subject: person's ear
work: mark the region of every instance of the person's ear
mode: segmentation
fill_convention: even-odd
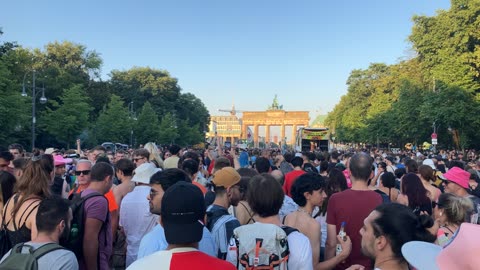
[[[311,193],[306,191],[306,192],[303,193],[303,197],[304,196],[306,200],[309,200],[312,194]]]
[[[61,220],[59,224],[58,225],[59,228],[62,233],[64,229],[65,230],[66,225],[65,220]]]
[[[377,250],[384,250],[388,244],[388,240],[383,234],[375,239],[375,245]]]

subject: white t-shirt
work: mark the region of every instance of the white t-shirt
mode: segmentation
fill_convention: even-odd
[[[308,238],[303,234],[297,231],[289,234],[287,238],[290,252],[288,263],[288,269],[293,270],[313,270],[312,257],[312,251],[310,243]],[[227,254],[227,261],[231,262],[235,262],[237,259],[237,253],[235,249],[230,249],[229,247]],[[232,238],[231,244],[235,245]]]
[[[121,203],[119,219],[119,225],[123,227],[126,237],[127,246],[126,261],[126,265],[127,267],[137,259],[137,255],[141,239],[157,224],[158,216],[151,213],[149,209],[149,201],[146,199],[150,192],[150,186],[136,186],[134,190],[126,195],[123,199]]]

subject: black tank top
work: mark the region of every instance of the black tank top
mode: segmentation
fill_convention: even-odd
[[[33,204],[40,200],[35,200],[29,204],[22,214],[19,221],[22,225],[18,227],[15,221],[15,216],[12,217],[10,221],[5,225],[8,225],[13,219],[14,231],[12,231],[7,228],[6,230],[7,234],[12,246],[17,245],[15,244],[31,241],[31,229],[27,228],[26,221],[34,210],[40,205],[38,204],[32,207]],[[14,195],[14,208],[18,199],[18,195]],[[24,217],[27,212],[26,218]],[[22,222],[23,219],[23,224]]]

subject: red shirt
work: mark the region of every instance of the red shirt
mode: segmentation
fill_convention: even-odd
[[[192,248],[174,248],[176,249],[159,251],[136,261],[130,265],[128,269],[135,270],[148,270],[150,269],[161,270],[236,270],[236,267],[232,264],[228,262],[211,256]]]
[[[290,197],[291,197],[291,188],[296,179],[301,175],[305,173],[305,171],[301,170],[293,170],[285,175],[285,181],[283,187],[284,193]]]
[[[326,224],[336,225],[336,232],[339,233],[342,222],[346,221],[345,232],[351,238],[352,244],[352,251],[348,258],[342,263],[337,265],[336,269],[345,269],[354,264],[358,264],[362,265],[367,269],[372,269],[373,267],[371,259],[361,254],[361,236],[359,232],[363,226],[364,220],[376,207],[382,203],[382,199],[381,195],[373,191],[368,190],[362,191],[349,189],[332,195],[328,203]]]

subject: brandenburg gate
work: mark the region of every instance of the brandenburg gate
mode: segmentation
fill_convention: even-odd
[[[310,118],[308,111],[286,111],[275,106],[271,106],[268,111],[244,111],[242,118],[242,138],[247,139],[247,126],[253,126],[253,139],[255,146],[258,146],[259,140],[259,126],[265,126],[265,134],[266,142],[270,142],[270,126],[280,126],[280,142],[285,138],[285,126],[292,126],[292,134],[291,145],[295,142],[297,127],[300,126],[308,127]]]
[[[278,141],[284,142],[285,136],[285,126],[292,126],[292,135],[289,144],[294,144],[298,126],[308,127],[310,119],[308,111],[287,111],[283,110],[283,106],[278,104],[277,96],[275,95],[273,102],[266,111],[237,111],[233,105],[230,116],[211,116],[210,127],[210,132],[206,134],[209,138],[220,137],[225,141],[230,141],[234,143],[240,138],[251,142],[252,138],[248,135],[253,135],[253,140],[255,147],[259,147],[259,126],[265,126],[265,143],[272,143],[270,136],[270,127],[275,126],[280,126],[280,137]],[[241,120],[235,116],[236,112],[243,112]],[[248,131],[250,126],[253,127],[253,133]],[[219,110],[224,112],[227,110]]]

